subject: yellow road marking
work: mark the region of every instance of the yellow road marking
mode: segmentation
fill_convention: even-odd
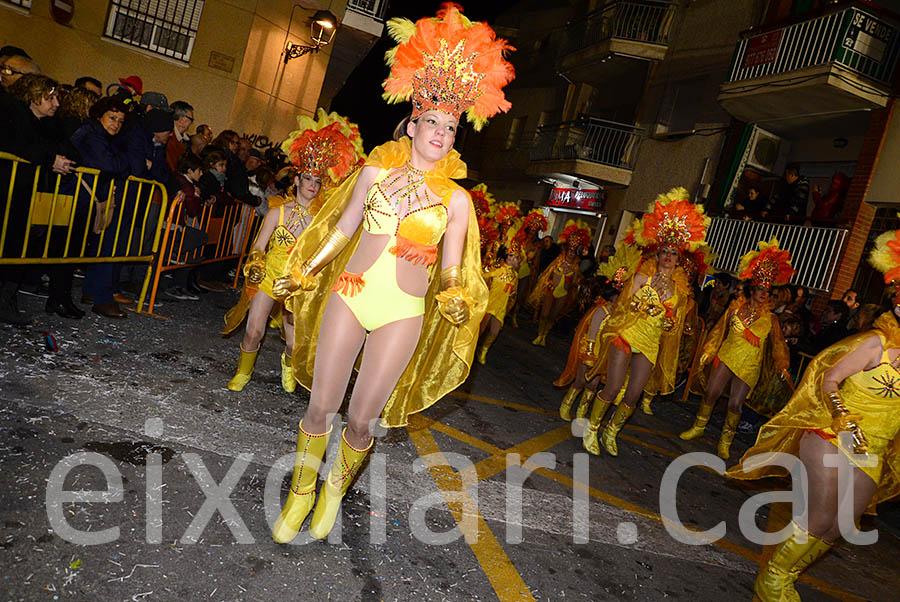
[[[500,602],[522,602],[535,601],[528,587],[493,534],[480,512],[477,512],[477,531],[473,533],[469,527],[469,523],[463,520],[462,506],[459,502],[460,482],[459,475],[446,465],[440,466],[435,465],[427,467],[437,486],[445,495],[449,509],[485,574],[488,578]],[[443,455],[430,431],[425,428],[414,429],[408,428],[408,432],[420,455],[437,454],[443,464]],[[447,496],[448,492],[453,492],[455,496]]]
[[[453,396],[457,397],[505,407],[547,415],[556,416],[556,412],[547,410],[533,406],[515,403],[483,396],[467,393],[457,390],[452,393]]]

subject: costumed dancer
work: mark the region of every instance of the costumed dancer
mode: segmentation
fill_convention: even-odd
[[[869,260],[884,276],[884,280],[894,291],[892,311],[880,315],[871,330],[851,336],[822,351],[810,362],[799,385],[786,406],[761,428],[755,445],[725,474],[734,479],[752,479],[787,475],[790,468],[763,464],[776,453],[787,454],[799,460],[805,469],[809,485],[804,514],[794,517],[790,536],[776,548],[767,564],[761,568],[754,585],[754,594],[764,602],[799,600],[794,584],[804,570],[833,547],[842,533],[839,515],[851,510],[855,526],[864,512],[873,514],[878,503],[891,499],[900,493],[900,413],[897,400],[900,393],[900,230],[879,235]],[[826,460],[848,461],[842,468],[851,471],[848,480],[833,463]]]
[[[404,138],[374,148],[364,167],[334,192],[292,250],[288,263],[291,275],[276,282],[276,293],[291,294],[289,304],[305,332],[295,342],[293,364],[295,379],[311,391],[308,409],[299,424],[296,460],[288,498],[272,531],[275,542],[288,542],[295,537],[315,502],[317,473],[330,433],[328,418],[339,410],[361,347],[362,354],[337,457],[325,480],[309,526],[312,538],[324,539],[333,527],[343,497],[372,447],[371,425],[380,417],[384,427],[407,426],[409,414],[422,411],[461,384],[469,374],[488,295],[481,273],[479,236],[475,213],[466,191],[451,180],[465,178],[466,166],[452,148],[460,115],[465,112],[477,130],[493,115],[510,107],[501,89],[514,78],[513,67],[503,57],[512,48],[486,24],[469,21],[454,4],[444,4],[435,18],[389,20],[388,32],[400,45],[386,53],[392,71],[383,85],[388,102],[412,101],[412,116]]]
[[[572,419],[571,408],[576,398],[581,394],[576,412],[576,418],[584,418],[590,408],[600,382],[599,376],[587,381],[586,373],[594,366],[602,327],[610,315],[610,310],[625,283],[630,279],[641,260],[640,250],[630,245],[620,245],[620,249],[607,261],[598,266],[597,274],[606,278],[607,282],[602,286],[593,306],[580,321],[576,329],[568,355],[567,363],[561,375],[553,384],[557,387],[569,387],[559,408],[560,417],[567,421]]]
[[[509,250],[513,237],[517,230],[515,225],[521,221],[522,215],[520,210],[516,204],[511,202],[501,202],[493,204],[493,212],[491,216],[497,227],[498,233],[498,238],[492,244],[488,246],[484,264],[491,269],[497,267],[497,251],[502,246]]]
[[[498,266],[484,274],[489,293],[486,311],[480,327],[481,339],[481,344],[477,352],[477,361],[483,366],[486,362],[486,355],[502,329],[508,308],[514,303],[517,286],[517,272],[521,259],[521,255],[508,253],[505,247],[501,247],[497,250],[496,259]]]
[[[598,358],[586,378],[591,379],[599,375],[605,383],[604,389],[596,396],[583,442],[585,449],[595,455],[599,454],[600,444],[612,456],[618,455],[616,436],[633,412],[643,391],[647,390],[666,395],[674,391],[678,355],[689,293],[686,275],[677,264],[681,252],[694,252],[703,241],[710,219],[704,215],[702,206],[691,203],[685,188],[677,188],[660,196],[624,240],[644,250],[644,259],[637,272],[625,286],[601,332]],[[610,405],[614,403],[624,387],[622,398],[598,442],[598,432],[602,419]]]
[[[589,248],[591,239],[589,226],[582,220],[568,220],[559,238],[560,243],[566,248],[542,273],[527,300],[527,304],[539,310],[538,334],[531,345],[546,346],[546,337],[554,325],[573,303],[582,277],[580,269],[581,254]]]
[[[704,341],[697,369],[697,383],[707,379],[704,397],[692,427],[679,435],[682,440],[693,440],[702,436],[716,403],[726,387],[730,387],[727,413],[717,447],[717,456],[728,460],[744,402],[758,382],[764,363],[773,362],[777,373],[788,380],[789,354],[777,317],[772,313],[768,298],[772,287],[786,285],[794,273],[790,261],[790,252],[779,248],[777,239],[773,238],[767,243],[761,240],[758,244],[759,251],[751,251],[743,256],[740,263],[740,279],[745,281],[743,294],[734,300]]]
[[[699,245],[696,251],[692,252],[685,251],[680,255],[679,266],[684,270],[688,284],[688,297],[686,302],[685,317],[679,349],[676,371],[676,382],[680,381],[682,375],[689,371],[695,356],[702,334],[699,330],[700,319],[698,313],[698,305],[695,298],[698,287],[710,270],[710,266],[716,257],[709,245],[704,242]],[[651,405],[658,392],[645,390],[641,402],[642,411],[648,415],[654,415]]]
[[[521,254],[521,258],[518,271],[518,283],[515,303],[510,310],[512,325],[518,327],[517,314],[520,300],[526,299],[531,292],[531,288],[539,270],[540,256],[539,234],[549,228],[549,222],[540,209],[533,209],[525,216],[521,226],[516,233],[510,245],[510,251]]]
[[[241,391],[251,379],[261,342],[264,336],[268,316],[283,309],[283,301],[277,301],[272,290],[274,280],[285,275],[285,265],[290,251],[299,236],[311,222],[321,204],[321,188],[330,189],[338,185],[364,158],[362,141],[357,127],[336,113],[328,114],[320,107],[317,120],[304,115],[297,118],[298,129],[290,134],[282,146],[292,165],[279,173],[279,180],[285,182],[286,191],[283,196],[269,197],[270,210],[265,217],[243,268],[245,279],[241,297],[236,305],[226,313],[223,334],[230,334],[247,318],[246,330],[240,346],[240,358],[236,374],[227,384],[228,390]],[[290,311],[284,311],[281,322],[286,347],[281,357],[282,385],[285,391],[294,392],[296,385],[291,366],[294,323]]]

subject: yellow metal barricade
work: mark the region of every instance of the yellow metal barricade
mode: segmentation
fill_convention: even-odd
[[[241,266],[246,256],[250,241],[254,239],[262,221],[252,207],[241,203],[218,207],[214,204],[204,204],[199,215],[192,218],[186,215],[183,194],[179,192],[175,197],[166,217],[162,233],[161,251],[156,260],[156,267],[150,294],[148,311],[152,313],[158,291],[160,276],[167,271],[195,267],[201,265],[237,259],[237,267],[232,288],[237,288]],[[184,226],[192,227],[208,235],[206,243],[193,250],[184,250],[184,234],[175,244],[177,229]]]
[[[0,152],[0,170],[9,169],[8,182],[0,181],[0,191],[5,191],[0,238],[0,265],[67,264],[82,264],[116,262],[147,263],[147,268],[138,302],[139,312],[150,282],[152,261],[159,248],[160,230],[165,217],[168,200],[165,187],[158,182],[129,176],[124,182],[121,197],[129,207],[116,207],[116,181],[111,181],[99,191],[100,170],[78,167],[68,176],[52,174],[49,180],[53,192],[38,191],[43,167],[8,153]],[[54,232],[65,232],[65,243],[60,253],[51,252],[51,242]],[[60,193],[66,178],[73,178],[68,182],[75,185],[72,195]],[[109,237],[114,237],[111,254],[103,254],[103,242]],[[160,206],[159,216],[154,220],[148,219],[152,203]],[[40,249],[28,248],[35,238],[44,239]],[[7,242],[21,238],[22,242],[7,250]],[[79,216],[78,205],[87,205],[87,211]],[[91,242],[97,249],[88,250]],[[125,246],[120,253],[120,242]]]

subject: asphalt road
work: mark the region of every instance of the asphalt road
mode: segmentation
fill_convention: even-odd
[[[267,513],[276,514],[288,464],[278,460],[293,450],[296,424],[309,398],[302,388],[290,395],[280,390],[278,334],[269,330],[253,380],[241,394],[224,389],[236,365],[239,338],[218,336],[223,313],[237,298],[237,293],[206,294],[200,302],[166,302],[157,312],[172,319],[133,315],[118,323],[90,314],[79,322],[45,315],[41,299],[22,298],[36,320],[27,328],[0,327],[0,481],[0,557],[3,600],[77,600],[81,601],[432,600],[750,600],[755,571],[772,548],[749,542],[740,532],[737,513],[748,498],[779,484],[736,484],[704,468],[686,470],[677,485],[678,516],[688,528],[709,529],[724,520],[726,536],[711,545],[688,545],[673,538],[659,516],[663,473],[685,452],[712,451],[723,417],[716,413],[704,441],[683,443],[676,434],[690,425],[696,405],[657,401],[654,416],[636,414],[620,437],[618,458],[588,456],[556,412],[562,393],[550,384],[562,368],[569,341],[561,328],[551,334],[547,348],[532,347],[533,324],[503,331],[484,367],[477,367],[464,387],[419,416],[408,427],[379,436],[372,459],[345,500],[341,525],[328,542],[309,542],[304,533],[289,547],[272,543]],[[888,502],[863,526],[879,530],[879,541],[871,546],[841,545],[808,571],[798,586],[804,600],[896,600],[900,507]],[[763,506],[754,516],[761,530],[781,528],[788,519],[784,505]],[[739,435],[732,462],[752,440]],[[50,352],[43,333],[53,334],[59,349]]]

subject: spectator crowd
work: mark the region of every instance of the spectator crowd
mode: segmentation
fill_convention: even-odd
[[[166,189],[169,200],[183,192],[181,220],[172,226],[171,245],[183,254],[198,248],[202,257],[208,236],[198,228],[201,211],[222,214],[228,206],[247,205],[263,216],[268,207],[267,199],[288,184],[276,178],[288,160],[274,147],[261,152],[231,129],[215,133],[208,124],[195,124],[195,111],[189,100],[170,101],[164,92],[145,90],[140,76],[124,77],[106,87],[96,78],[83,75],[70,84],[55,81],[22,49],[6,45],[0,53],[0,151],[28,161],[14,165],[11,159],[0,160],[0,185],[5,192],[14,179],[12,194],[0,196],[0,220],[7,214],[2,257],[37,256],[47,248],[49,257],[80,255],[81,241],[86,241],[86,255],[149,255],[161,206],[160,193],[138,195],[138,187],[125,181],[131,176],[156,182]],[[46,311],[76,320],[85,314],[72,298],[73,277],[83,277],[81,302],[103,317],[125,318],[120,304],[132,304],[148,265],[110,262],[75,265],[0,266],[0,321],[17,324],[28,323],[28,318],[19,308],[18,293],[47,295]],[[218,263],[173,270],[173,281],[166,285],[164,295],[178,300],[197,300],[203,292],[224,290],[227,269],[236,266]],[[32,196],[53,195],[58,185],[58,194],[73,199],[72,223],[52,220],[53,229],[34,220],[27,228]],[[100,170],[98,176],[75,171],[80,167]],[[247,228],[247,210],[236,228]],[[120,237],[111,235],[120,222]]]

